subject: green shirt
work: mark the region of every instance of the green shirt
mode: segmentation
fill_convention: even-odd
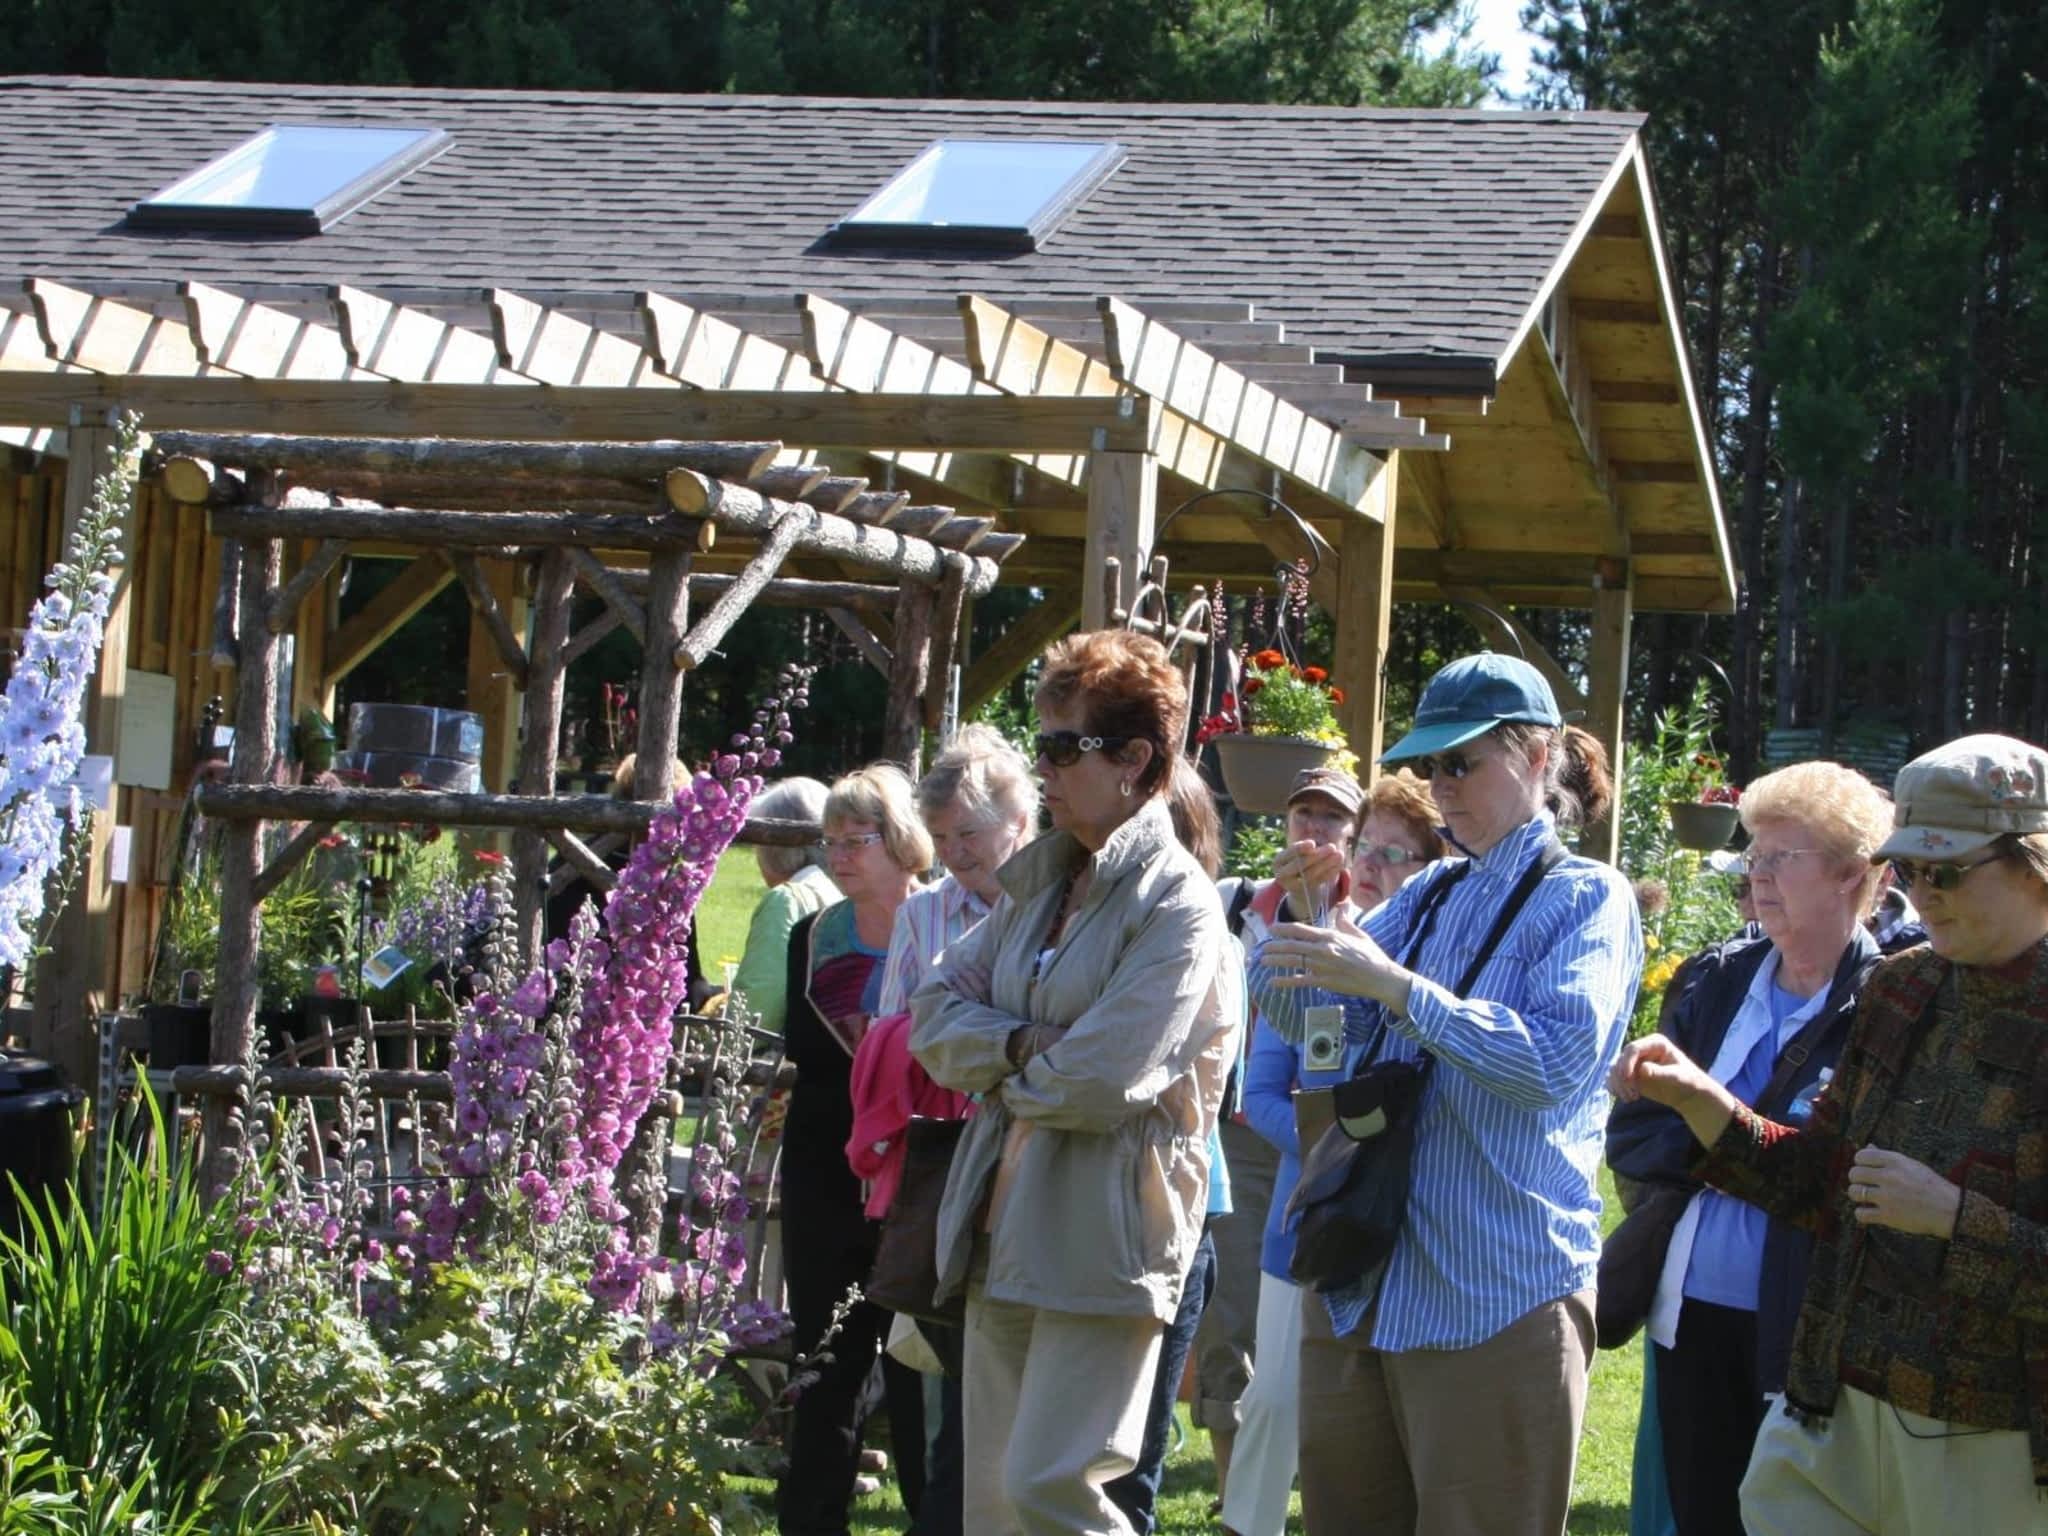
[[[808,865],[784,883],[767,891],[751,919],[744,953],[734,977],[733,991],[743,996],[749,1009],[757,1015],[759,1027],[779,1034],[786,1028],[788,948],[790,933],[800,920],[840,899],[840,892],[823,869]]]

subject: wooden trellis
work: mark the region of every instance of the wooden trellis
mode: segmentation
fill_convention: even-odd
[[[780,443],[497,443],[293,438],[164,432],[155,439],[165,487],[179,502],[207,507],[210,527],[227,542],[219,637],[237,664],[236,734],[229,780],[197,791],[199,809],[228,824],[222,851],[220,954],[210,1056],[216,1065],[243,1061],[255,1033],[260,902],[335,822],[419,822],[511,828],[517,930],[529,959],[540,945],[551,845],[569,869],[608,889],[612,873],[586,836],[642,832],[678,787],[676,753],[685,682],[755,600],[815,607],[855,634],[890,679],[884,753],[915,768],[923,728],[936,724],[964,599],[988,590],[1021,538],[810,467],[779,463]],[[459,581],[524,701],[517,795],[274,785],[281,647],[301,605],[357,540],[419,549],[413,569]],[[633,801],[554,793],[567,665],[599,636],[622,626],[642,644]],[[644,1225],[660,1218],[668,1118],[651,1113],[637,1141],[628,1198]],[[531,634],[522,635],[482,570],[484,557],[532,564]],[[223,1168],[235,1135],[220,1069],[192,1083],[208,1097],[207,1142]],[[743,569],[717,579],[692,574],[692,558],[725,538],[754,542]],[[816,827],[754,819],[740,835],[744,843],[795,843],[815,838]],[[814,581],[779,574],[796,553],[878,580]],[[266,864],[262,856],[265,821],[307,822]],[[601,616],[572,634],[571,601],[579,584],[600,599]],[[318,541],[292,578],[282,578],[286,541]],[[606,550],[643,554],[644,571],[607,565]],[[886,645],[868,627],[885,608],[894,622]],[[693,615],[692,592],[710,601]]]

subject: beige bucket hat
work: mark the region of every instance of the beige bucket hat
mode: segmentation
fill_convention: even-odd
[[[1962,737],[1920,756],[1900,770],[1895,783],[1895,831],[1873,854],[1873,862],[1891,858],[1954,860],[1984,847],[2003,834],[2048,833],[2048,752],[2016,739],[1993,733]]]

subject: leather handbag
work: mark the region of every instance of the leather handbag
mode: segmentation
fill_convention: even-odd
[[[937,1260],[939,1213],[953,1160],[968,1120],[912,1116],[903,1132],[905,1157],[895,1198],[882,1222],[874,1263],[864,1291],[865,1299],[891,1312],[928,1322],[964,1324],[965,1294],[957,1293],[943,1305],[935,1300],[938,1283]]]
[[[1617,1349],[1627,1344],[1643,1328],[1653,1304],[1673,1233],[1694,1191],[1676,1184],[1650,1185],[1642,1200],[1604,1240],[1599,1263],[1596,1300],[1596,1342],[1599,1349]]]
[[[1285,1213],[1296,1237],[1289,1275],[1296,1284],[1318,1293],[1348,1290],[1376,1278],[1390,1260],[1405,1223],[1417,1122],[1434,1057],[1384,1062],[1372,1060],[1387,1034],[1385,1011],[1359,1073],[1334,1088],[1335,1122],[1305,1155],[1301,1175]],[[1554,838],[1524,872],[1454,991],[1459,998],[1466,995],[1545,874],[1566,856]],[[1434,881],[1423,897],[1402,966],[1412,969],[1452,886],[1472,868],[1469,860]]]

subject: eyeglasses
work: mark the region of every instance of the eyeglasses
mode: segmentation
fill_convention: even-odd
[[[883,834],[879,832],[866,832],[837,838],[827,837],[822,840],[821,846],[828,855],[843,853],[857,853],[882,842]]]
[[[1407,765],[1419,780],[1429,782],[1440,772],[1452,779],[1461,781],[1486,761],[1485,757],[1469,757],[1463,753],[1454,751],[1438,755],[1428,755],[1411,760]]]
[[[1072,766],[1086,753],[1093,751],[1107,751],[1120,748],[1128,743],[1129,737],[1089,735],[1070,730],[1036,734],[1034,742],[1036,756],[1059,768]]]
[[[2003,850],[1996,850],[1988,856],[1968,863],[1952,862],[1921,863],[1913,860],[1893,859],[1892,866],[1900,882],[1908,886],[1924,883],[1931,890],[1945,893],[1956,889],[1970,872],[2001,860],[2005,856]]]
[[[1382,864],[1389,867],[1398,868],[1413,862],[1425,862],[1423,855],[1400,845],[1387,844],[1383,845],[1363,845],[1358,848],[1355,856],[1357,861]]]
[[[1765,876],[1776,878],[1780,870],[1788,863],[1802,856],[1822,852],[1811,848],[1795,848],[1764,853],[1746,852],[1741,855],[1741,870],[1750,877]]]

